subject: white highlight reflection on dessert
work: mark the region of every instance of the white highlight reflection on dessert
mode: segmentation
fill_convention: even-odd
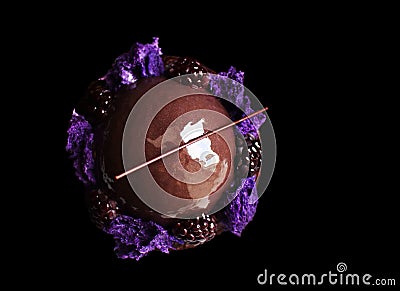
[[[204,138],[186,147],[188,153],[193,160],[198,160],[201,165],[206,168],[214,165],[218,164],[219,160],[219,156],[211,149],[211,140],[208,138]],[[193,124],[190,122],[184,126],[183,130],[180,133],[182,140],[186,143],[204,134],[205,133],[203,125],[205,119],[200,119],[199,121]]]

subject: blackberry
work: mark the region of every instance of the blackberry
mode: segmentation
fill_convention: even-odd
[[[185,244],[184,247],[194,247],[209,241],[215,237],[217,225],[213,216],[202,214],[202,216],[195,219],[182,220],[175,225],[172,231],[175,236],[180,239],[184,241]]]
[[[206,78],[206,73],[212,73],[212,71],[193,58],[187,57],[180,57],[169,56],[165,57],[164,56],[165,74],[169,78],[171,78],[187,74],[192,74],[192,76],[186,78],[181,81],[184,85],[190,86],[194,88],[200,88],[205,87],[208,83],[208,78]]]
[[[96,80],[89,85],[87,92],[85,96],[78,105],[76,109],[78,113],[83,114],[89,122],[93,123],[97,123],[103,120],[108,114],[111,108],[113,102],[114,96],[111,91],[107,89],[105,80]]]
[[[109,198],[105,193],[100,190],[95,190],[89,193],[89,204],[90,202],[89,211],[90,217],[92,221],[99,229],[103,229],[106,224],[107,224],[117,216],[119,208],[116,201]]]
[[[260,142],[259,138],[257,138],[253,135],[249,133],[245,136],[248,150],[248,156],[246,156],[246,159],[249,164],[249,171],[248,176],[258,175],[262,161],[262,151]]]

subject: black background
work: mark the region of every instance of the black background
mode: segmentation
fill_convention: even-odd
[[[45,101],[42,110],[47,113],[35,117],[43,126],[38,136],[35,150],[45,171],[39,171],[41,183],[46,185],[40,200],[41,207],[35,208],[40,227],[35,227],[37,234],[33,235],[36,257],[31,267],[19,268],[28,273],[35,269],[41,273],[36,278],[40,283],[55,279],[59,284],[86,285],[125,285],[138,290],[137,284],[167,288],[222,287],[244,286],[250,290],[258,288],[256,278],[266,268],[273,273],[324,273],[335,270],[338,262],[346,262],[349,273],[371,273],[374,277],[398,277],[398,244],[394,238],[399,224],[395,221],[397,188],[393,188],[394,172],[389,166],[393,163],[390,151],[393,141],[395,119],[389,101],[396,95],[386,88],[391,84],[393,37],[390,31],[394,20],[371,8],[366,11],[360,8],[331,10],[325,8],[303,7],[306,12],[296,10],[265,11],[259,9],[220,13],[203,8],[201,13],[191,9],[176,10],[170,6],[161,18],[148,10],[126,10],[109,11],[103,10],[60,9],[66,14],[50,13],[34,31],[41,37],[30,43],[35,49],[35,65],[41,68],[38,74],[44,92],[40,98]],[[71,162],[65,151],[68,123],[73,109],[89,83],[106,72],[116,57],[128,50],[134,42],[150,42],[153,36],[159,36],[163,54],[192,56],[217,71],[227,70],[231,64],[245,72],[245,84],[269,109],[268,113],[274,127],[277,143],[277,157],[275,171],[268,189],[261,199],[255,218],[239,238],[227,233],[198,248],[166,254],[154,252],[138,262],[117,259],[113,252],[113,241],[93,226],[89,220],[83,197],[83,187],[75,177]]]

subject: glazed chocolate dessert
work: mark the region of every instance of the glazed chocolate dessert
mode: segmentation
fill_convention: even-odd
[[[242,118],[246,114],[233,103],[218,97],[218,93],[229,90],[221,81],[222,77],[232,79],[239,83],[243,83],[243,73],[232,68],[226,73],[217,74],[193,58],[169,56],[162,56],[156,37],[152,44],[135,44],[130,51],[117,58],[108,73],[88,86],[87,93],[77,105],[71,120],[67,148],[73,160],[77,176],[85,185],[86,195],[91,217],[96,226],[114,237],[116,244],[115,250],[118,257],[139,259],[151,251],[158,250],[166,252],[197,246],[214,238],[217,234],[227,231],[240,235],[247,224],[254,216],[257,204],[250,201],[261,166],[261,146],[257,130],[265,120],[264,116],[258,116],[258,122],[247,121],[201,139],[193,140],[226,125],[230,121]],[[146,169],[137,170],[148,173],[149,179],[133,178],[129,175],[118,177],[140,162],[148,162],[181,146],[180,150],[148,164]],[[181,207],[179,203],[188,203],[191,207]],[[135,122],[129,127],[132,117]],[[193,203],[200,200],[207,203]],[[170,211],[160,211],[164,207]]]

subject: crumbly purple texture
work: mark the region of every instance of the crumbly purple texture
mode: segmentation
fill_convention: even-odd
[[[247,225],[253,218],[256,212],[258,202],[258,198],[256,188],[256,177],[252,176],[242,180],[242,183],[234,193],[229,193],[228,197],[235,197],[223,211],[223,218],[222,222],[227,230],[236,235],[240,236]],[[241,107],[247,116],[255,111],[251,107],[251,102],[249,97],[245,94],[243,85],[244,77],[244,72],[238,71],[233,66],[226,72],[222,72],[217,75],[212,75],[210,82],[210,91],[217,96],[222,96],[229,100],[234,104]],[[255,137],[258,137],[258,130],[265,121],[267,117],[263,114],[259,114],[236,125],[242,135],[251,134]],[[226,81],[226,77],[237,82]]]
[[[251,108],[251,102],[249,97],[245,95],[244,88],[242,85],[244,80],[244,72],[238,71],[232,65],[227,72],[222,72],[217,75],[212,75],[210,79],[210,89],[212,93],[218,96],[222,96],[229,100],[234,104],[239,107],[243,109],[245,114],[248,115],[255,111]],[[241,123],[237,126],[240,132],[244,135],[250,132],[253,136],[258,137],[258,130],[265,121],[267,117],[263,114],[259,114]],[[237,82],[226,82],[227,78],[231,79]]]
[[[141,219],[123,215],[120,215],[112,221],[110,225],[104,229],[105,232],[113,236],[115,241],[115,252],[118,257],[124,259],[128,258],[138,260],[145,256],[151,251],[158,250],[164,253],[169,253],[169,250],[174,250],[174,243],[183,243],[173,236],[168,234],[168,232],[161,226],[151,221],[145,221]]]
[[[117,57],[112,66],[105,76],[106,83],[110,90],[116,91],[121,85],[123,85],[135,83],[141,77],[160,76],[164,70],[164,65],[161,57],[162,53],[158,45],[158,38],[154,37],[152,43],[146,44],[137,43],[127,52]]]
[[[223,212],[224,216],[223,222],[226,229],[236,235],[240,236],[242,232],[250,221],[252,220],[256,212],[257,204],[258,204],[256,188],[256,180],[254,176],[247,178],[243,179],[241,184],[235,193],[231,193],[230,196],[235,195],[235,198],[226,207]]]
[[[68,130],[68,137],[66,149],[70,156],[73,161],[74,166],[76,175],[86,186],[93,185],[96,183],[94,172],[94,161],[92,149],[93,145],[93,135],[92,128],[88,121],[82,116],[78,114],[74,110],[72,117],[70,121],[70,127]]]

